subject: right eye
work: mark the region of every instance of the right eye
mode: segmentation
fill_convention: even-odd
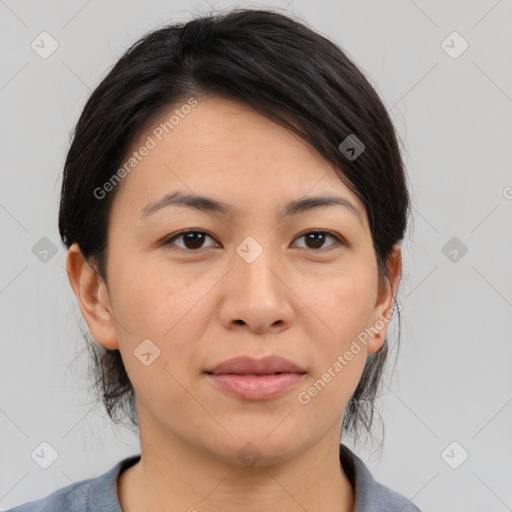
[[[169,238],[165,239],[163,243],[164,246],[177,245],[179,249],[196,251],[202,248],[205,238],[210,237],[213,241],[213,238],[204,231],[192,230],[187,230],[178,233]],[[174,243],[174,241],[181,238],[183,241],[184,246],[181,246]]]

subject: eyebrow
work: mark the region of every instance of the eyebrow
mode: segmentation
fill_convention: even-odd
[[[158,211],[171,206],[188,208],[208,213],[221,214],[227,216],[233,215],[235,211],[231,205],[215,199],[200,195],[184,193],[179,191],[175,191],[164,196],[158,200],[145,206],[141,211],[141,220]],[[353,214],[362,225],[361,213],[358,208],[347,199],[335,196],[323,196],[307,197],[291,201],[286,204],[279,213],[279,217],[295,215],[314,209],[336,206],[342,207]]]

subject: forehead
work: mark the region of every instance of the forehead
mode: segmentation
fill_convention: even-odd
[[[168,193],[179,189],[188,193],[220,198],[242,209],[258,200],[270,202],[278,210],[283,204],[306,195],[336,194],[348,198],[364,215],[364,207],[360,200],[341,180],[336,174],[333,165],[316,152],[307,142],[289,130],[268,119],[244,104],[217,97],[197,98],[197,104],[192,108],[181,111],[181,116],[176,115],[180,105],[171,107],[150,123],[133,144],[125,159],[145,146],[151,148],[122,180],[115,203],[124,202],[130,205],[153,202]]]

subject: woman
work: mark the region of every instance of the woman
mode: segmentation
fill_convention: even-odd
[[[121,411],[139,428],[141,454],[122,460],[104,475],[67,486],[40,500],[17,507],[12,511],[58,510],[89,511],[256,511],[268,506],[275,510],[418,511],[408,499],[375,481],[361,459],[339,441],[342,436],[370,428],[375,397],[387,351],[386,334],[401,274],[401,242],[408,222],[409,196],[396,136],[385,108],[366,78],[337,46],[297,21],[276,12],[241,9],[159,29],[146,35],[126,52],[91,95],[78,122],[64,168],[59,221],[60,234],[68,250],[66,264],[71,285],[94,340],[91,347],[106,410],[113,421]]]

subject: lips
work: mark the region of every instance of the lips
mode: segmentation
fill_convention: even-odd
[[[216,375],[225,375],[229,374],[240,375],[266,375],[288,373],[306,374],[305,370],[298,364],[281,356],[272,355],[259,359],[244,356],[240,356],[221,362],[205,372],[206,373]]]
[[[298,364],[281,356],[271,355],[260,359],[241,356],[230,359],[216,365],[204,372],[209,381],[222,393],[231,397],[242,400],[259,401],[276,399],[288,393],[299,385],[306,377],[306,370]]]

